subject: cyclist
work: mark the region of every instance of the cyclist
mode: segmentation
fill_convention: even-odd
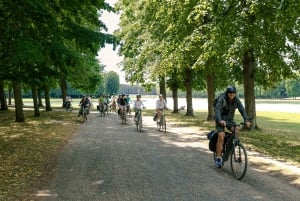
[[[121,115],[124,111],[125,113],[126,115],[126,108],[128,103],[127,102],[127,97],[126,99],[125,94],[122,94],[120,99],[119,102],[119,109],[118,114]]]
[[[104,112],[107,112],[109,104],[109,100],[108,96],[104,94]]]
[[[115,112],[116,112],[116,105],[117,107],[116,98],[114,94],[113,93],[111,107],[112,107],[112,111]]]
[[[98,100],[99,107],[99,111],[100,113],[103,112],[104,109],[105,99],[104,97],[101,93]]]
[[[88,110],[88,105],[89,107],[90,103],[87,97],[85,96],[83,96],[79,104],[81,106],[82,106],[84,107],[80,107],[79,113],[78,113],[77,117],[79,117],[82,113],[83,115],[83,109],[86,110]],[[88,112],[87,113],[88,115]]]
[[[231,126],[235,123],[234,120],[234,116],[236,108],[237,108],[242,116],[246,126],[250,128],[250,121],[245,110],[243,105],[238,97],[236,97],[236,88],[233,86],[228,86],[224,94],[220,95],[220,96],[217,101],[215,108],[215,113],[216,129],[218,134],[218,138],[216,146],[216,154],[217,158],[215,162],[216,167],[221,168],[223,164],[222,160],[221,155],[223,148],[225,133],[225,127],[231,131],[233,131],[233,127]],[[236,127],[236,132],[238,135],[238,127]]]
[[[131,102],[131,99],[128,93],[126,96],[127,105],[126,110],[126,112],[129,114],[131,114],[131,110],[130,106]]]
[[[142,107],[144,107],[143,102],[141,100],[141,95],[138,94],[136,97],[137,98],[134,102],[133,109],[134,107],[135,115],[135,121],[137,121],[137,117],[139,110],[141,110]]]
[[[70,110],[72,100],[71,96],[67,95],[65,100],[64,107],[64,108],[68,110],[69,108]]]
[[[163,113],[163,109],[167,108],[166,102],[163,97],[162,94],[159,94],[159,98],[156,102],[156,113],[154,119],[154,121],[159,120],[160,120],[160,118]]]

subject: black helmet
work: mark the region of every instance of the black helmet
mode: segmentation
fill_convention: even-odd
[[[236,88],[233,86],[228,86],[226,90],[226,93],[236,93]]]

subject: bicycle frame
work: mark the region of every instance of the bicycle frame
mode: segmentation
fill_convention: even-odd
[[[224,145],[223,143],[222,157],[223,163],[229,160],[230,158],[230,164],[231,170],[235,178],[239,180],[243,178],[246,173],[248,160],[246,150],[240,141],[236,134],[236,129],[237,125],[233,125],[233,130],[230,134],[230,132],[225,132]],[[216,152],[214,152],[214,160],[216,160]]]
[[[83,122],[86,122],[87,120],[87,110],[88,106],[85,106],[81,105],[81,109],[82,113],[81,115],[82,115]]]
[[[121,113],[122,111],[121,116],[122,120],[122,124],[126,124],[127,118],[126,106],[122,106]]]
[[[166,133],[166,122],[165,113],[163,109],[162,113],[159,118],[160,118],[160,121],[157,121],[157,127],[159,131],[164,131],[162,132]]]

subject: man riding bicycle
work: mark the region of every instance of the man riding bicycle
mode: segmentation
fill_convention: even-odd
[[[121,115],[124,111],[125,113],[126,115],[126,108],[128,103],[127,102],[127,97],[126,99],[125,94],[122,94],[120,99],[119,102],[119,107],[118,114]]]
[[[159,96],[159,98],[156,102],[156,112],[157,112],[154,118],[154,121],[159,120],[160,120],[161,115],[163,114],[163,111],[166,107],[167,109],[166,102],[163,97],[161,93]]]
[[[231,125],[235,124],[234,120],[234,116],[236,108],[237,108],[242,116],[246,126],[250,128],[250,121],[244,108],[239,98],[236,97],[236,88],[233,86],[229,86],[226,90],[225,94],[220,95],[220,96],[217,101],[215,107],[215,114],[216,128],[218,135],[218,140],[216,146],[216,152],[217,158],[215,162],[216,167],[221,168],[223,164],[221,155],[222,153],[224,141],[225,133],[225,127],[231,131],[233,131],[233,126]],[[236,126],[236,133],[238,134],[239,129]]]
[[[87,97],[85,96],[84,95],[79,104],[81,106],[79,112],[77,116],[78,118],[82,113],[83,115],[83,110],[87,110],[86,111],[88,115],[88,108],[90,104],[90,103]]]

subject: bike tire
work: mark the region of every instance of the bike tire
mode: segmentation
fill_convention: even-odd
[[[163,115],[162,122],[162,128],[164,133],[166,133],[166,120],[165,115]]]
[[[127,119],[126,115],[126,111],[122,111],[122,117],[121,115],[122,120],[122,124],[126,124]]]
[[[232,152],[230,158],[230,165],[233,176],[237,179],[240,180],[245,176],[247,169],[248,162],[246,149],[245,148],[240,142],[237,142],[232,148]]]
[[[140,132],[142,132],[142,118],[140,115],[137,125],[137,130]]]

